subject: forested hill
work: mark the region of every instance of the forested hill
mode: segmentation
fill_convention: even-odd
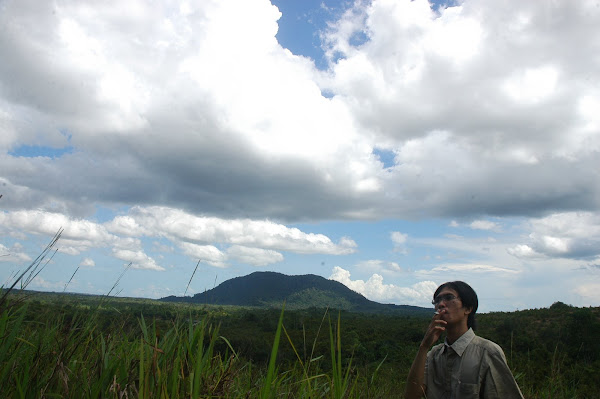
[[[291,276],[273,272],[256,272],[249,275],[228,280],[214,288],[205,292],[196,294],[192,297],[179,297],[171,296],[160,299],[163,301],[245,306],[274,308],[280,308],[285,300],[287,309],[328,308],[358,312],[380,313],[431,314],[431,309],[405,305],[382,304],[369,300],[362,295],[350,289],[341,283],[312,274]]]

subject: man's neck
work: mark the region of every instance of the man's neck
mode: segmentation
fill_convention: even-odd
[[[449,345],[451,345],[465,333],[467,332],[469,328],[468,328],[466,324],[458,324],[460,325],[451,326],[447,326],[446,331],[446,339]]]

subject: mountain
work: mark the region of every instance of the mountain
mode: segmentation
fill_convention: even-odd
[[[238,277],[226,281],[214,288],[205,292],[196,294],[192,297],[183,297],[169,296],[159,300],[170,302],[187,302],[203,304],[231,305],[270,308],[280,308],[285,300],[286,309],[329,308],[356,312],[377,313],[422,314],[432,314],[431,309],[405,305],[381,304],[368,299],[339,282],[311,274],[290,276],[274,272],[255,272],[246,276]]]

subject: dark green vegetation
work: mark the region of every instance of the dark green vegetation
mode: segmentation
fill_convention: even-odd
[[[285,300],[287,310],[295,310],[314,308],[331,308],[356,312],[401,315],[430,315],[432,310],[414,306],[386,304],[382,304],[369,300],[362,295],[350,289],[341,283],[312,274],[291,276],[273,272],[255,272],[246,276],[233,278],[208,291],[196,294],[191,297],[179,297],[171,296],[161,299],[168,302],[184,302],[200,304],[247,306],[280,309],[282,304]]]
[[[8,398],[125,398],[270,397],[395,398],[401,396],[408,371],[430,316],[418,316],[329,311],[313,309],[293,310],[245,308],[233,306],[168,303],[149,300],[13,291],[5,299],[0,310],[0,378],[1,396]],[[478,315],[479,334],[500,344],[526,398],[597,398],[600,367],[600,308],[574,308],[557,302],[552,308]]]

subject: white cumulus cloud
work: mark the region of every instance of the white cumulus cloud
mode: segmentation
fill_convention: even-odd
[[[230,258],[248,264],[256,266],[264,266],[270,264],[281,262],[284,260],[283,255],[276,251],[235,245],[228,248],[227,253]]]
[[[385,284],[381,275],[377,274],[373,274],[367,281],[361,280],[352,280],[350,272],[340,267],[335,266],[329,279],[340,282],[349,288],[363,295],[369,299],[382,303],[387,303],[404,304],[420,306],[427,306],[430,302],[437,285],[432,281],[424,281],[414,284],[409,287],[402,287],[391,284]]]
[[[113,255],[117,258],[122,260],[126,262],[130,262],[132,268],[137,269],[145,269],[159,271],[164,271],[165,269],[156,263],[155,260],[140,250],[135,251],[131,250],[123,249],[117,249],[113,251]]]
[[[525,227],[530,230],[528,241],[525,245],[537,253],[547,256],[553,256],[569,258],[587,258],[599,255],[600,239],[600,215],[592,212],[567,212],[553,214],[541,218],[531,219]]]
[[[304,254],[328,254],[337,255],[355,253],[356,243],[348,237],[342,237],[337,245],[329,238],[323,234],[306,233],[296,228],[291,228],[284,225],[266,220],[234,219],[223,219],[215,217],[209,217],[197,216],[177,209],[161,207],[134,207],[131,212],[130,217],[135,220],[135,223],[145,230],[179,241],[202,243],[216,242],[281,251],[287,251]]]
[[[201,245],[188,242],[181,242],[179,245],[186,255],[191,258],[200,260],[201,262],[205,262],[213,266],[222,268],[227,267],[227,255],[214,246],[212,245]]]
[[[95,263],[93,259],[89,258],[85,258],[80,262],[80,266],[89,267],[94,267],[95,265]]]

